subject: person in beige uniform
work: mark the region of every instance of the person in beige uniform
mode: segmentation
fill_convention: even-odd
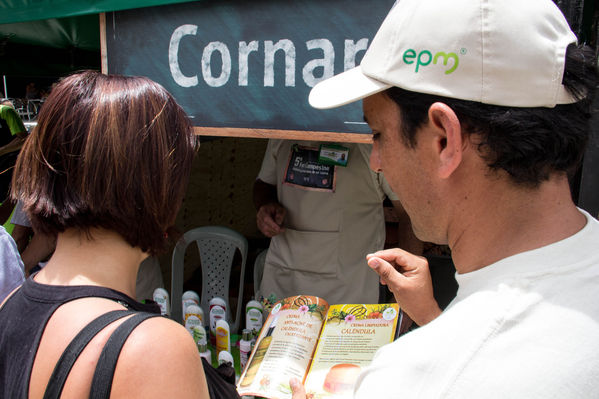
[[[350,143],[333,144],[303,141],[269,140],[260,172],[254,186],[254,201],[257,211],[257,225],[261,232],[271,238],[259,291],[265,298],[274,293],[277,299],[300,294],[320,296],[330,303],[377,303],[379,299],[378,275],[367,267],[365,255],[383,248],[385,240],[385,224],[382,203],[386,196],[393,202],[400,220],[399,237],[401,245],[419,253],[422,244],[413,235],[409,219],[382,175],[368,168],[371,145]]]

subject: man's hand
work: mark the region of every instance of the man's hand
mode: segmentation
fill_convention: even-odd
[[[394,248],[367,255],[368,264],[380,277],[381,283],[388,286],[398,303],[405,313],[420,326],[429,322],[441,314],[441,310],[433,296],[433,288],[427,260],[422,257],[414,255],[398,248]]]
[[[277,202],[272,202],[261,206],[257,213],[257,225],[260,231],[266,236],[270,238],[283,232],[284,228],[282,227],[286,212],[285,208]]]
[[[286,209],[277,201],[277,195],[276,186],[266,183],[257,178],[253,187],[253,199],[254,205],[257,210],[257,227],[264,235],[270,238],[284,232],[282,225],[286,214]]]
[[[301,382],[296,378],[291,378],[290,381],[290,386],[292,390],[292,399],[306,399],[306,394],[305,389]]]

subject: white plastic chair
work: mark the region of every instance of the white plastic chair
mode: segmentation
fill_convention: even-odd
[[[200,304],[207,319],[209,316],[209,302],[213,297],[218,296],[226,300],[228,304],[226,317],[230,324],[231,333],[236,333],[240,324],[243,296],[244,278],[248,246],[246,238],[239,233],[229,228],[221,226],[204,226],[188,230],[177,244],[173,252],[172,261],[171,306],[171,319],[182,323],[182,303],[184,256],[187,248],[193,241],[197,244],[200,255],[202,274],[202,291],[200,295]],[[234,255],[238,249],[241,254],[241,268],[238,299],[235,317],[232,321],[229,299],[229,283]]]
[[[266,255],[268,250],[264,248],[257,256],[254,263],[253,277],[254,289],[254,298],[258,301],[261,294],[259,290],[263,274]]]

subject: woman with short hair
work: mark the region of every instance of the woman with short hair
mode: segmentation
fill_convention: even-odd
[[[94,393],[92,379],[102,380],[103,376],[93,375],[104,347],[109,358],[114,345],[107,342],[109,336],[133,316],[123,310],[156,312],[157,306],[135,302],[135,285],[138,268],[142,260],[165,249],[170,229],[173,225],[184,195],[197,142],[186,114],[164,88],[147,78],[106,75],[95,72],[82,72],[63,79],[52,91],[40,113],[37,126],[26,142],[17,161],[12,190],[13,198],[22,201],[35,230],[57,235],[56,249],[46,267],[31,277],[7,299],[0,310],[0,398],[42,398],[50,381],[64,379],[64,386],[52,386],[51,391],[70,397],[87,397]],[[118,354],[114,371],[101,367],[101,374],[109,374],[108,384],[99,384],[112,398],[208,398],[208,391],[200,357],[190,334],[180,325],[164,317],[150,317],[131,330]],[[117,316],[105,328],[101,328],[81,350],[71,369],[51,376],[59,359],[73,338],[93,320],[108,313]]]

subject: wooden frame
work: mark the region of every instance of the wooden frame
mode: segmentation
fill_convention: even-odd
[[[194,127],[194,133],[201,136],[234,137],[273,139],[303,140],[312,141],[344,142],[372,144],[372,136],[368,134],[354,133],[321,132],[315,131],[284,130],[266,129],[242,128],[229,128],[199,127]]]
[[[101,71],[104,75],[108,73],[107,53],[106,34],[106,17],[105,13],[100,13],[99,16],[100,39],[101,55]]]

